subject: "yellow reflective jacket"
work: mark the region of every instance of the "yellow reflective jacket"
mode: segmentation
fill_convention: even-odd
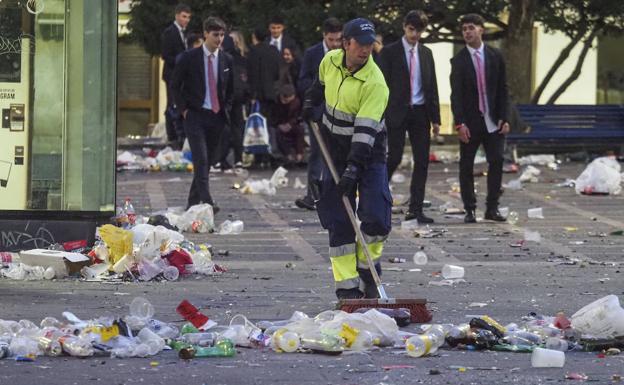
[[[338,49],[327,53],[321,62],[319,68],[319,81],[324,87],[325,105],[322,120],[323,125],[330,135],[330,145],[335,162],[351,162],[363,166],[371,162],[386,162],[386,130],[383,120],[383,116],[390,94],[383,75],[371,56],[360,69],[351,74],[346,68],[344,50]]]

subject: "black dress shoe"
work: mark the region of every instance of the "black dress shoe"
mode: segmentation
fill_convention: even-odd
[[[336,291],[336,295],[339,300],[342,299],[362,299],[364,295],[358,288],[354,288],[352,289],[337,289]]]
[[[492,220],[498,222],[505,222],[507,217],[503,217],[498,210],[499,209],[490,209],[485,212],[484,218],[490,220]]]
[[[468,209],[467,208],[466,213],[464,220],[465,223],[477,223],[475,211],[474,209]]]
[[[416,219],[419,224],[427,224],[434,223],[433,219],[426,216],[424,214],[422,211],[418,212],[414,212],[408,211],[405,217],[405,221]]]
[[[316,209],[314,200],[308,196],[304,196],[306,197],[296,199],[295,201],[295,205],[300,208],[303,209],[311,210],[312,211]]]

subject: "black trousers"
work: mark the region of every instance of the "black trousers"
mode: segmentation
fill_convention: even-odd
[[[483,144],[488,164],[487,187],[487,192],[486,205],[487,209],[495,209],[498,207],[501,188],[505,136],[497,132],[491,133],[488,132],[483,118],[480,118],[475,121],[467,124],[471,135],[469,142],[467,143],[460,142],[460,171],[459,175],[461,192],[462,199],[466,210],[474,210],[476,207],[476,197],[474,191],[474,179],[473,175],[474,161],[479,146]]]
[[[225,163],[229,154],[230,149],[232,149],[234,153],[234,163],[241,162],[242,160],[243,144],[243,134],[245,122],[243,114],[244,103],[237,103],[233,105],[230,118],[231,124],[225,127],[221,139],[218,151],[219,154],[216,161],[217,162]]]
[[[425,106],[410,106],[403,124],[397,127],[388,127],[388,178],[391,179],[392,175],[396,170],[402,159],[405,143],[405,134],[408,133],[411,146],[414,165],[411,178],[410,187],[410,193],[409,212],[418,212],[422,211],[428,170],[430,147],[430,122],[427,116]]]
[[[217,114],[209,110],[188,110],[184,124],[185,130],[191,149],[194,175],[188,198],[188,206],[204,203],[215,205],[209,190],[209,177],[210,165],[213,163],[220,140],[225,124],[225,120],[223,110]]]
[[[178,142],[181,148],[185,138],[184,127],[181,112],[177,110],[173,98],[173,92],[169,82],[166,82],[166,93],[167,101],[165,113],[165,119],[167,138],[169,142]]]

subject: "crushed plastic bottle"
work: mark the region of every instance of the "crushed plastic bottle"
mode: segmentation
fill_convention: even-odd
[[[318,331],[307,332],[301,335],[301,346],[302,348],[311,350],[318,353],[333,355],[341,354],[345,348],[345,343],[342,338]]]
[[[228,220],[226,220],[220,225],[219,230],[219,234],[226,235],[234,235],[239,234],[243,231],[244,227],[244,225],[243,221],[239,220],[232,221]]]
[[[226,339],[222,339],[217,341],[213,347],[197,347],[193,346],[186,348],[180,349],[179,353],[179,357],[183,359],[188,359],[210,357],[231,357],[235,356],[236,352],[234,345],[230,340]]]
[[[271,347],[274,351],[279,352],[283,352],[290,353],[294,352],[298,350],[301,344],[300,336],[296,333],[284,328],[276,331],[271,338]]]
[[[413,336],[407,339],[405,347],[407,354],[411,357],[420,357],[428,355],[434,353],[437,349],[434,339],[431,335],[425,334]]]

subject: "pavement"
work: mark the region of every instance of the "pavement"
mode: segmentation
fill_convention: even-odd
[[[624,198],[620,196],[583,196],[554,184],[578,176],[586,164],[565,162],[557,172],[543,167],[538,183],[526,184],[522,191],[505,191],[500,204],[519,213],[520,220],[514,225],[484,221],[466,226],[460,217],[445,217],[437,207],[447,202],[461,208],[460,199],[452,192],[449,178],[457,178],[458,164],[431,164],[426,198],[433,203],[425,212],[436,220],[431,229],[447,230],[438,238],[416,238],[412,232],[400,231],[401,213],[393,216],[394,228],[385,247],[383,280],[391,296],[427,298],[436,323],[462,323],[475,315],[487,314],[502,323],[517,322],[530,312],[552,315],[561,310],[570,316],[581,307],[608,294],[623,295],[622,272],[624,237],[607,234],[624,228]],[[214,259],[229,269],[227,273],[212,277],[191,277],[175,282],[149,283],[90,283],[71,280],[24,282],[1,280],[2,304],[0,319],[26,319],[38,322],[45,316],[59,317],[66,309],[85,319],[107,314],[126,315],[133,296],[149,298],[156,310],[155,318],[181,324],[174,307],[186,298],[215,320],[226,324],[233,315],[243,314],[252,320],[288,319],[295,309],[313,316],[336,305],[327,251],[327,233],[321,227],[315,212],[299,210],[292,202],[306,191],[289,187],[279,189],[276,196],[244,195],[231,187],[246,176],[212,174],[210,187],[221,210],[216,217],[217,224],[231,218],[244,220],[245,230],[241,235],[186,234],[192,241],[212,244],[215,250],[228,251],[227,255],[216,255]],[[75,358],[38,358],[33,364],[0,359],[0,384],[174,384],[440,384],[561,383],[568,372],[582,372],[598,383],[611,383],[613,375],[624,376],[624,355],[601,358],[595,353],[568,352],[564,368],[531,368],[529,354],[441,349],[436,356],[414,359],[393,348],[331,357],[315,354],[277,354],[271,350],[239,349],[235,358],[179,360],[173,351],[147,359]],[[117,199],[131,198],[139,214],[148,214],[168,207],[184,206],[192,175],[185,173],[118,173]],[[462,265],[466,270],[465,283],[441,287],[429,285],[444,264]],[[527,242],[521,248],[509,245],[524,238],[524,230],[540,231],[541,243]],[[407,198],[409,177],[408,182],[393,184],[393,195],[398,202]],[[485,177],[476,177],[480,209],[484,208]],[[428,265],[416,266],[411,258],[420,249],[429,257]],[[544,219],[527,219],[527,208],[543,207]],[[291,187],[296,176],[305,182],[305,170],[293,169],[289,173]],[[271,171],[251,171],[252,178],[270,177]],[[387,263],[389,257],[406,258],[406,263]],[[519,174],[505,174],[504,180],[517,178]],[[584,262],[565,264],[575,258]],[[440,374],[429,374],[435,368]]]

